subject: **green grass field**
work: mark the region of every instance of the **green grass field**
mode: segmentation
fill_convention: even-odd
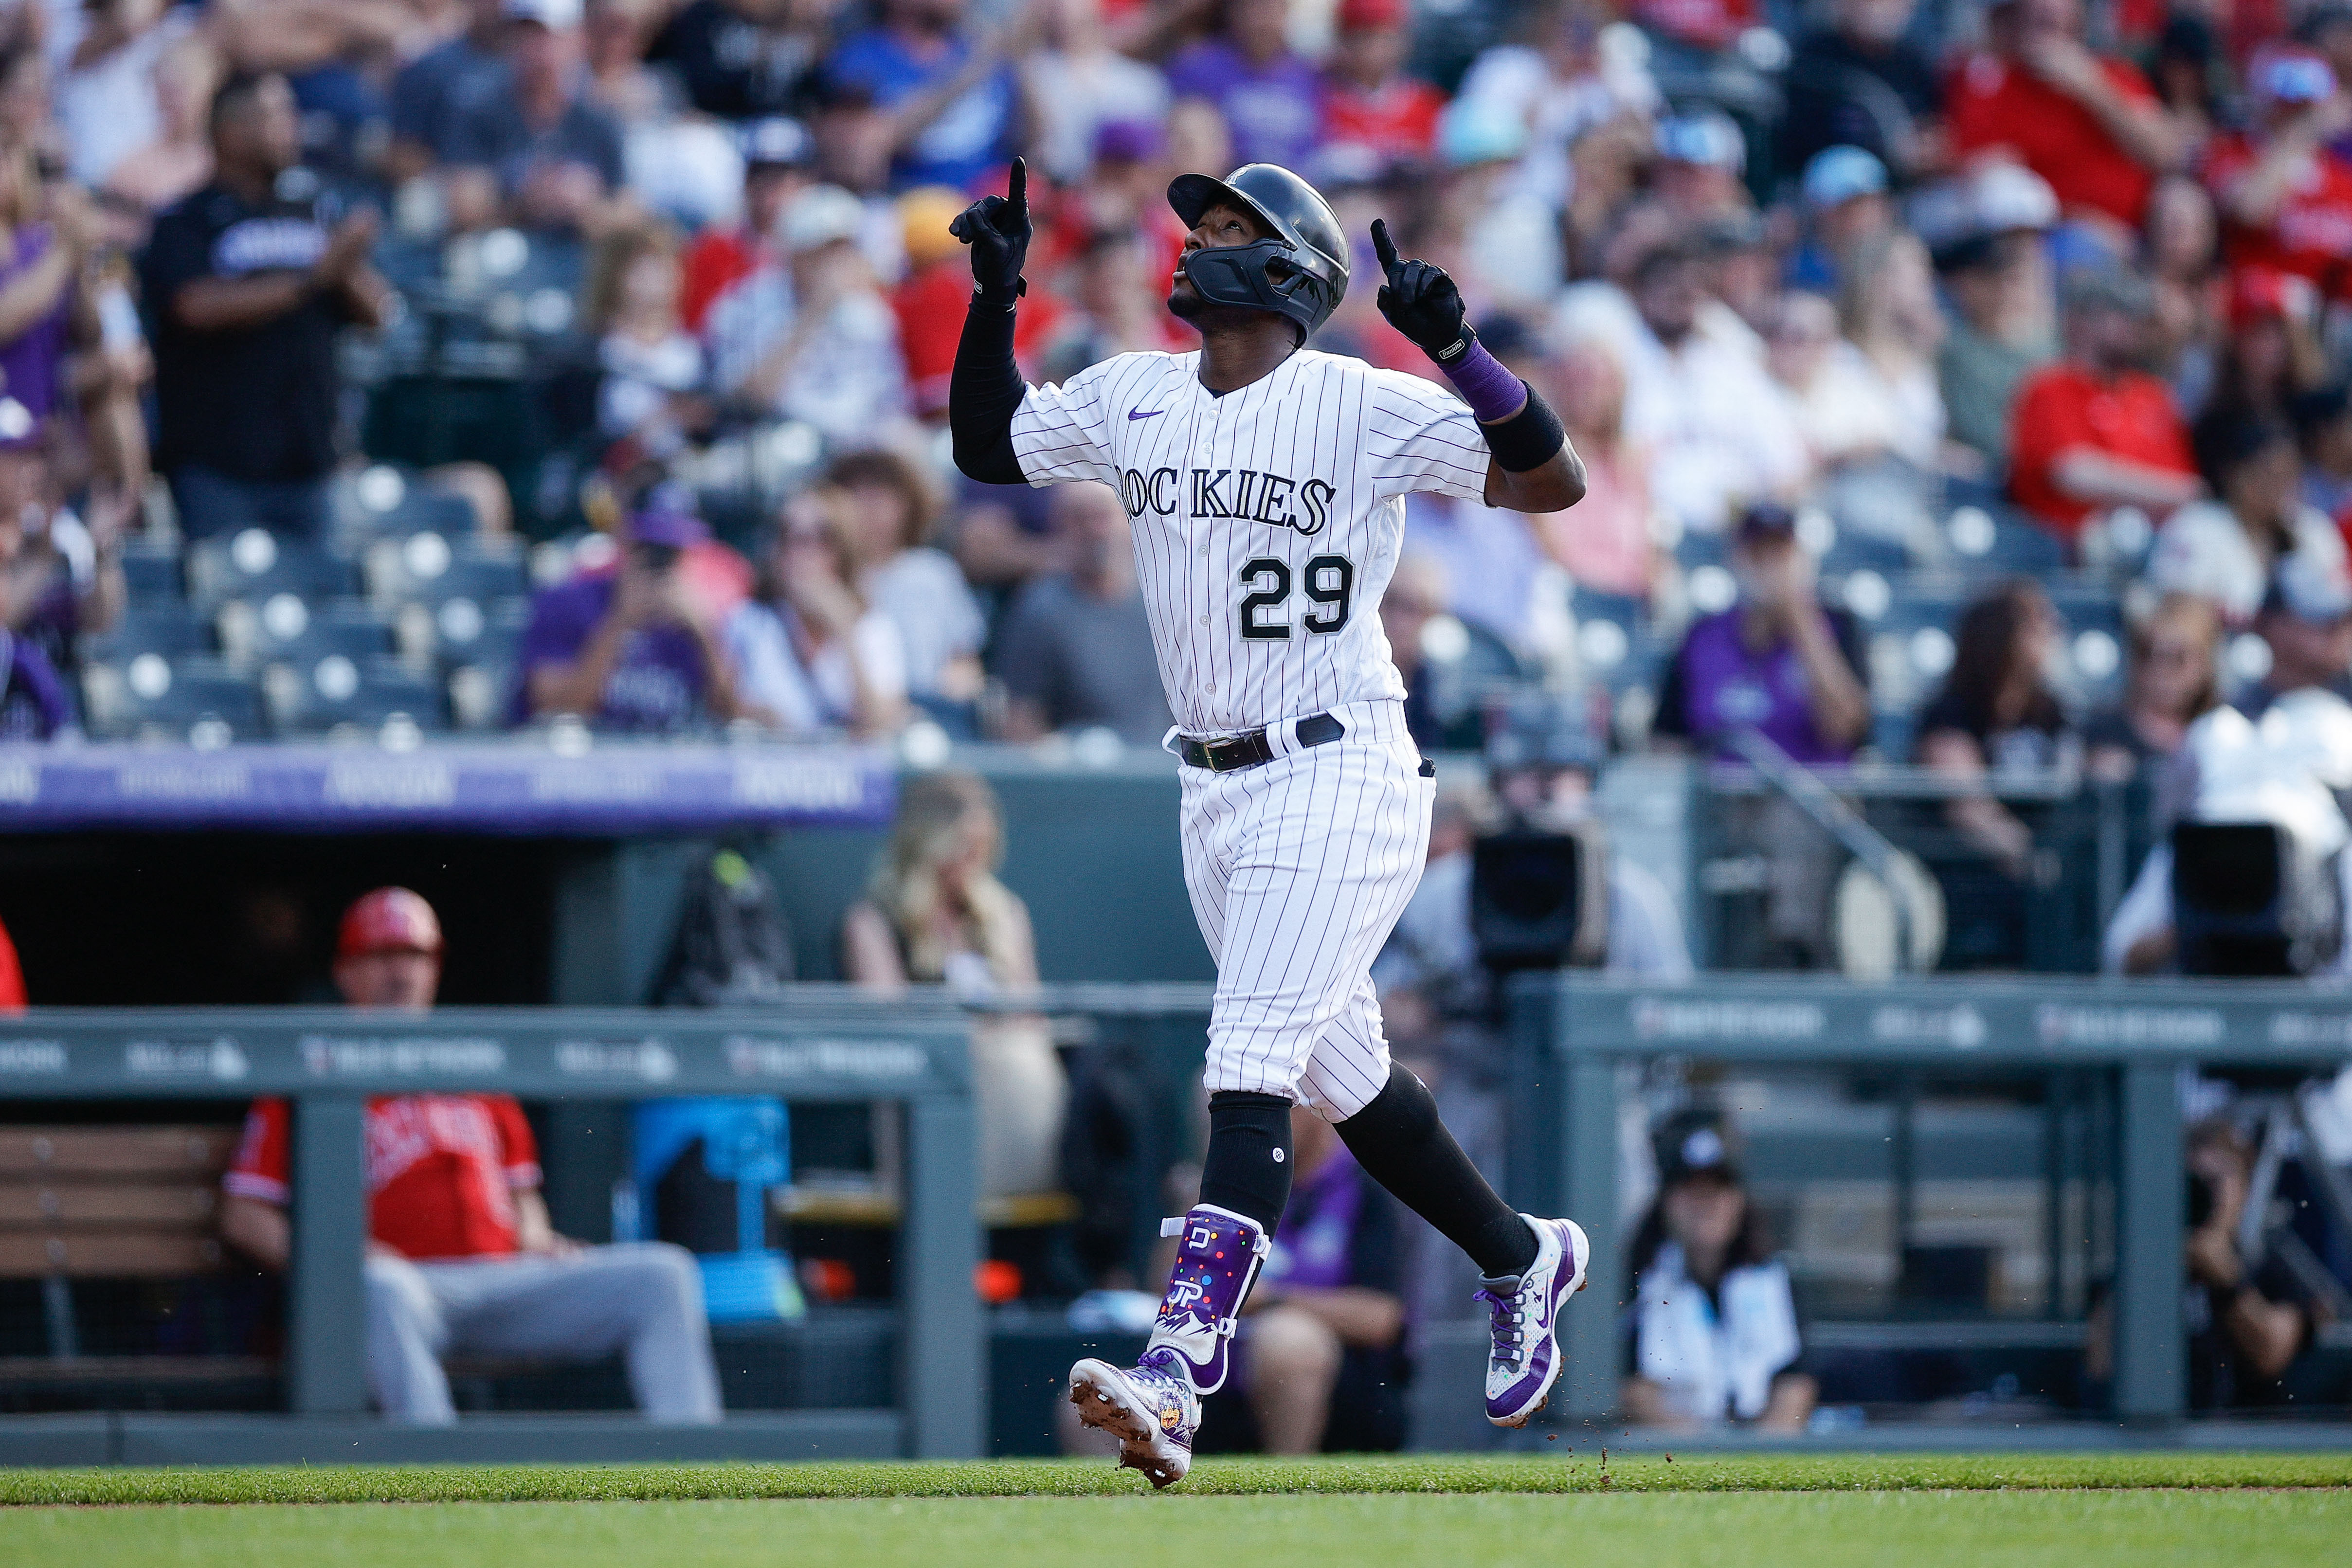
[[[1105,1563],[1249,1568],[1328,1563],[1465,1568],[1491,1562],[1753,1568],[1979,1568],[1986,1564],[2317,1568],[2352,1562],[2352,1456],[2136,1455],[1612,1458],[1604,1472],[1597,1458],[1204,1461],[1180,1490],[1157,1496],[1097,1462],[0,1472],[0,1563],[10,1568],[246,1568],[294,1563],[375,1568],[587,1568],[762,1563],[1019,1567]]]

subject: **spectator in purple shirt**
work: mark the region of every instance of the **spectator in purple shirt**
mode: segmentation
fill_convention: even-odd
[[[72,708],[63,684],[37,645],[16,634],[0,627],[0,744],[52,739],[73,726]]]
[[[1394,1450],[1404,1437],[1402,1395],[1408,1371],[1402,1349],[1405,1317],[1402,1289],[1404,1234],[1395,1203],[1367,1177],[1321,1116],[1300,1105],[1292,1111],[1294,1186],[1240,1327],[1234,1375],[1210,1404],[1223,1408],[1207,1430],[1275,1454]]]
[[[523,643],[524,684],[517,695],[517,723],[560,713],[582,716],[601,728],[645,733],[672,733],[735,718],[737,710],[730,668],[677,570],[682,551],[708,538],[704,526],[680,505],[659,497],[630,520],[618,568],[612,575],[584,577],[538,594]]]
[[[1295,169],[1303,168],[1318,141],[1321,82],[1313,66],[1289,48],[1286,37],[1288,0],[1228,0],[1223,31],[1185,49],[1169,63],[1166,73],[1174,97],[1202,99],[1218,107],[1228,123],[1237,162],[1273,162]]]
[[[1733,607],[1694,622],[1668,671],[1653,734],[1669,742],[1685,744],[1720,758],[1735,758],[1729,737],[1750,728],[1810,767],[1849,762],[1872,721],[1868,693],[1857,672],[1864,667],[1860,633],[1851,615],[1822,607],[1814,591],[1811,561],[1796,538],[1794,518],[1786,507],[1767,503],[1750,507],[1738,525],[1731,564],[1741,591]]]
[[[1815,595],[1811,558],[1796,538],[1794,519],[1786,507],[1768,503],[1750,507],[1738,524],[1730,562],[1740,590],[1732,607],[1692,624],[1664,680],[1653,736],[1665,748],[1686,747],[1718,759],[1735,758],[1730,738],[1745,731],[1757,731],[1805,767],[1849,763],[1873,719],[1861,633],[1851,615],[1824,608]],[[1742,966],[1812,967],[1833,961],[1829,923],[1830,898],[1843,854],[1820,829],[1777,794],[1727,802],[1723,822],[1729,838],[1764,855],[1768,865],[1765,919],[1756,930],[1762,946],[1740,954]]]

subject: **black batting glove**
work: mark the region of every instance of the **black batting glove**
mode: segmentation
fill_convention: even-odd
[[[1396,329],[1442,365],[1454,362],[1475,340],[1475,334],[1465,324],[1465,308],[1458,288],[1445,270],[1424,261],[1401,259],[1383,220],[1375,219],[1370,227],[1376,252],[1387,280],[1379,290],[1375,301],[1381,314]]]
[[[1011,164],[1008,196],[989,195],[970,206],[949,225],[951,235],[970,246],[971,268],[980,294],[994,300],[1008,301],[1026,291],[1021,274],[1034,230],[1025,197],[1025,161],[1016,157]]]

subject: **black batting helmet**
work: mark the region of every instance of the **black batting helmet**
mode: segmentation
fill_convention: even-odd
[[[1273,312],[1294,321],[1308,336],[1328,319],[1344,296],[1349,279],[1349,246],[1332,208],[1310,184],[1288,170],[1270,163],[1252,163],[1238,169],[1221,181],[1203,174],[1184,174],[1172,181],[1167,193],[1171,206],[1189,229],[1211,207],[1222,204],[1250,214],[1276,237],[1242,246],[1218,246],[1189,253],[1181,265],[1196,293],[1210,303]]]

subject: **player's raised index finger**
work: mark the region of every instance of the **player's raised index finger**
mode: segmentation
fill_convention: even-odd
[[[1025,179],[1025,158],[1016,157],[1012,162],[1009,177],[1008,200],[1017,215],[1026,215]]]
[[[1377,256],[1384,272],[1391,282],[1395,280],[1399,267],[1399,257],[1383,219],[1375,218],[1371,223],[1370,233]]]

